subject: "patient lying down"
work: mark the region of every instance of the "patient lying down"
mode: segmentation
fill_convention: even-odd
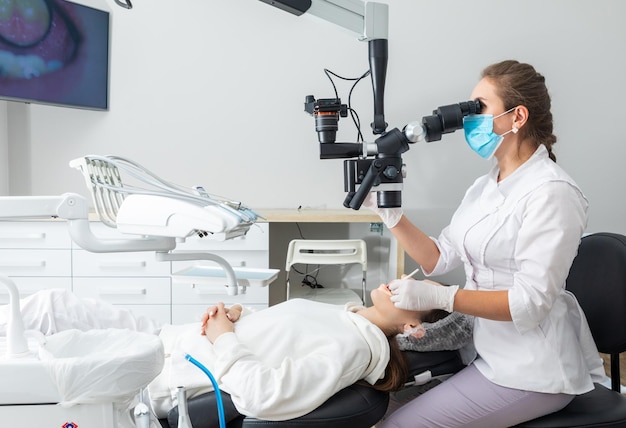
[[[48,290],[37,293],[22,300],[22,311],[26,328],[40,330],[46,335],[73,328],[84,330],[108,328],[127,328],[161,335],[165,351],[165,364],[161,374],[149,384],[151,401],[158,418],[165,417],[175,404],[177,386],[185,385],[191,397],[212,390],[211,383],[204,373],[183,358],[188,353],[207,367],[216,378],[222,390],[230,394],[234,405],[241,414],[268,420],[285,420],[301,416],[315,409],[336,392],[360,380],[380,390],[389,391],[399,389],[407,378],[406,365],[394,337],[406,331],[421,337],[425,330],[415,329],[425,320],[432,322],[448,313],[430,312],[423,313],[396,309],[390,298],[391,294],[385,285],[371,291],[372,306],[366,307],[349,304],[344,307],[299,299],[290,300],[256,312],[250,312],[237,305],[228,309],[221,303],[208,308],[201,322],[182,325],[159,325],[150,320],[94,299],[80,299],[66,290]],[[7,306],[0,308],[0,336],[6,332]]]

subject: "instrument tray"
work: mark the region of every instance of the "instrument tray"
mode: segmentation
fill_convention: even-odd
[[[193,266],[172,274],[173,281],[187,283],[205,283],[210,284],[219,282],[223,283],[226,278],[226,274],[221,267],[207,266]],[[237,281],[239,286],[266,286],[273,282],[277,277],[279,273],[279,269],[266,269],[237,267],[233,267]]]

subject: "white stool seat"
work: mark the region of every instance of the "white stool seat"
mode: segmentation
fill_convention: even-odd
[[[329,304],[343,305],[348,302],[363,303],[362,299],[357,293],[350,289],[340,288],[317,288],[313,289],[309,287],[304,286],[302,287],[295,287],[290,290],[290,299],[301,298]]]

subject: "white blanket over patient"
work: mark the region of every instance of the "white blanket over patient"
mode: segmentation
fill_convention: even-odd
[[[372,384],[382,377],[389,359],[388,341],[381,330],[361,316],[333,305],[299,299],[295,299],[245,316],[235,323],[235,332],[221,335],[213,345],[200,332],[200,324],[179,326],[165,326],[161,332],[166,354],[165,369],[150,386],[150,393],[157,412],[161,417],[174,406],[177,386],[185,385],[191,397],[212,390],[210,380],[196,367],[184,359],[184,353],[188,353],[207,367],[216,378],[221,389],[231,395],[235,407],[242,414],[270,420],[285,420],[301,416],[315,409],[336,392],[362,379]]]

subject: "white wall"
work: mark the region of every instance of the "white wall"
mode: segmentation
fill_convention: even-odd
[[[136,0],[134,10],[127,11],[114,5],[110,112],[100,112],[8,103],[9,149],[20,161],[11,164],[11,194],[56,194],[68,191],[85,193],[81,177],[67,166],[70,159],[86,154],[115,154],[132,158],[162,176],[185,185],[203,184],[209,191],[241,200],[255,208],[305,206],[339,208],[344,198],[341,160],[319,160],[313,119],[302,111],[304,96],[329,97],[333,91],[322,68],[347,76],[358,76],[367,69],[367,45],[334,25],[286,13],[255,0]],[[516,3],[498,0],[390,0],[389,64],[386,97],[386,117],[391,127],[400,127],[431,112],[435,107],[467,99],[484,66],[509,57],[532,63],[545,76],[551,91],[558,143],[555,150],[560,164],[577,180],[591,201],[589,232],[604,230],[626,233],[626,201],[621,188],[626,181],[626,141],[621,126],[625,112],[626,86],[625,27],[626,3],[622,0],[528,0]],[[403,156],[408,168],[403,204],[410,217],[432,234],[445,225],[467,186],[490,166],[469,150],[459,132],[437,143],[414,146]],[[355,91],[352,105],[358,110],[367,140],[373,140],[369,127],[372,116],[370,83],[364,80]],[[342,118],[339,139],[346,141],[355,139],[354,126]],[[349,84],[337,82],[340,94],[346,101]]]

